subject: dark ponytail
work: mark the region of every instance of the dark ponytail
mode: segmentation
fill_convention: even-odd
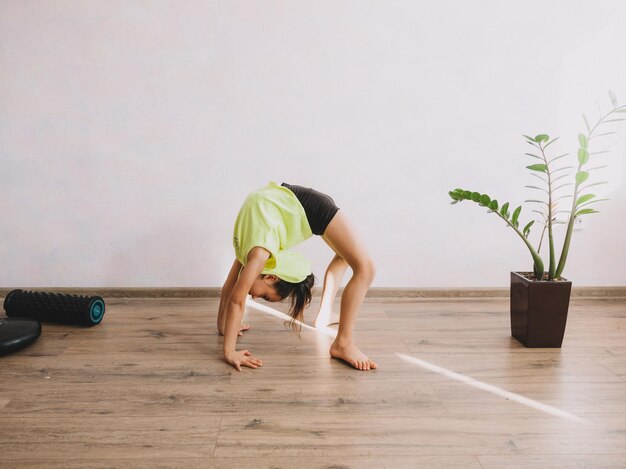
[[[292,318],[290,325],[293,331],[300,331],[300,326],[295,323],[295,319],[303,323],[304,309],[310,304],[312,297],[312,289],[316,279],[312,273],[306,279],[298,283],[292,283],[279,279],[274,285],[277,293],[282,299],[289,297],[291,304],[289,314]]]

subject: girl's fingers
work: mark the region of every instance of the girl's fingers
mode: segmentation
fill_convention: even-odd
[[[254,368],[262,366],[262,361],[257,359],[251,358],[249,359],[247,359],[244,364],[248,365],[246,366],[254,367]]]
[[[251,356],[251,351],[247,350],[240,351],[245,356],[239,360],[235,360],[233,364],[237,371],[242,371],[241,367],[244,366],[252,368],[257,368],[263,366],[262,361]]]

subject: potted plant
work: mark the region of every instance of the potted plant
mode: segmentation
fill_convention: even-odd
[[[533,260],[533,272],[511,272],[511,334],[526,347],[560,347],[563,341],[572,284],[562,276],[568,257],[573,230],[577,219],[598,212],[591,205],[607,200],[599,198],[588,189],[607,182],[589,182],[590,173],[605,166],[590,167],[590,161],[600,157],[608,151],[591,151],[592,145],[600,138],[617,132],[605,130],[607,124],[625,120],[619,113],[626,113],[626,105],[619,105],[614,92],[608,91],[612,106],[606,114],[601,111],[597,120],[592,126],[583,113],[583,119],[587,132],[578,134],[577,164],[563,165],[563,158],[568,157],[568,153],[552,156],[552,145],[559,137],[551,139],[547,134],[539,134],[534,137],[523,135],[534,151],[524,154],[533,160],[527,167],[540,182],[525,187],[543,193],[543,198],[526,199],[525,203],[536,204],[532,212],[539,214],[538,224],[543,226],[537,250],[529,239],[530,231],[536,220],[531,220],[520,229],[521,204],[510,213],[508,201],[500,206],[497,200],[484,193],[458,188],[449,192],[453,205],[465,200],[475,202],[500,218],[515,232],[527,247]],[[554,233],[555,225],[566,224],[565,234],[557,263]],[[547,272],[540,252],[547,231],[548,257]],[[558,203],[565,199],[572,199],[568,209],[561,209]],[[563,189],[572,187],[570,194],[564,194]]]

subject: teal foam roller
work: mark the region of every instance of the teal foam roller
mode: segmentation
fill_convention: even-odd
[[[7,316],[14,317],[32,318],[42,322],[60,323],[87,326],[93,326],[98,324],[102,321],[105,311],[105,304],[103,298],[96,296],[82,296],[57,293],[26,291],[18,289],[10,291],[5,298],[4,306]]]

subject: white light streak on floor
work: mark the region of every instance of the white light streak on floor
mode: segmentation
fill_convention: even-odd
[[[554,416],[578,422],[585,422],[585,420],[562,410],[505,390],[462,374],[447,369],[412,356],[400,353],[395,353],[399,358],[404,361],[421,367],[427,370],[441,375],[453,380],[461,382],[468,385],[535,409]],[[256,310],[287,321],[291,321],[291,317],[268,306],[257,303],[248,297],[245,305]],[[334,338],[337,331],[331,328],[327,327],[320,329],[315,328],[299,321],[294,321],[305,329]]]
[[[556,408],[517,394],[510,392],[489,384],[477,380],[470,377],[447,369],[405,354],[399,353],[395,353],[399,358],[409,363],[414,364],[430,371],[479,389],[489,392],[509,400],[514,401],[557,417],[579,422],[584,422],[584,420],[574,415]]]

